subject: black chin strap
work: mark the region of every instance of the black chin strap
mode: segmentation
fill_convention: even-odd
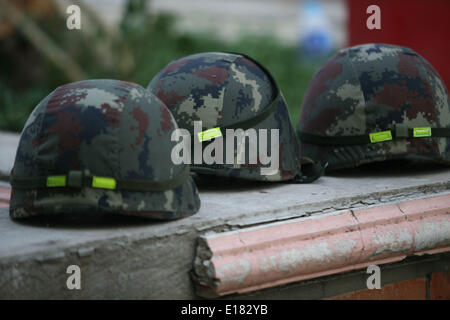
[[[85,175],[82,171],[72,170],[66,174],[46,176],[26,177],[11,176],[10,181],[11,185],[17,189],[30,189],[57,188],[66,188],[79,189],[87,187],[123,191],[148,192],[160,192],[176,188],[185,182],[189,175],[190,168],[187,164],[183,170],[174,177],[164,180],[134,179],[128,179],[90,175]]]
[[[289,182],[301,184],[310,183],[318,179],[323,176],[328,165],[328,163],[322,164],[321,162],[315,161],[309,158],[304,157],[300,160],[302,161],[301,168],[301,175],[298,175],[292,180]]]
[[[450,137],[450,128],[435,128],[431,127],[417,128],[410,128],[403,125],[397,124],[392,129],[381,132],[361,135],[343,136],[327,136],[300,131],[298,131],[298,138],[302,141],[309,143],[320,145],[338,146],[349,145],[360,145],[400,139],[422,138],[443,137]],[[374,139],[374,135],[388,133],[387,139],[381,139],[378,141]]]

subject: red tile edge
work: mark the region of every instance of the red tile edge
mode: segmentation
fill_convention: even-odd
[[[386,285],[376,290],[365,289],[347,293],[327,299],[328,300],[426,300],[426,278],[417,278],[404,281],[401,281]]]
[[[440,196],[406,201],[398,203],[351,211],[347,211],[320,217],[303,218],[225,233],[211,234],[201,237],[200,246],[210,252],[208,260],[197,256],[194,268],[196,280],[199,284],[213,290],[217,296],[235,293],[244,293],[288,283],[364,268],[373,264],[379,265],[399,261],[410,255],[431,254],[450,251],[450,194]]]

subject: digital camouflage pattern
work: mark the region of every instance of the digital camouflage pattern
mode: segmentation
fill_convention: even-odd
[[[438,74],[426,60],[410,49],[398,46],[383,44],[365,44],[341,50],[319,69],[310,84],[305,96],[297,129],[300,137],[302,132],[324,137],[336,137],[361,135],[388,130],[395,130],[395,126],[411,128],[423,127],[450,128],[450,110],[447,90]],[[450,164],[450,145],[448,137],[427,137],[425,138],[406,138],[389,141],[356,145],[321,145],[301,140],[302,154],[329,164],[328,169],[334,169],[357,166],[364,163],[394,159],[433,160]]]
[[[283,96],[279,91],[272,77],[265,69],[252,59],[243,55],[237,54],[217,52],[209,52],[187,56],[169,63],[161,72],[154,77],[147,88],[166,104],[174,116],[180,128],[184,128],[193,134],[194,121],[202,121],[203,130],[218,127],[229,127],[241,122],[253,119],[264,113],[269,105],[277,99],[275,108],[268,116],[251,127],[255,129],[267,129],[267,136],[270,137],[270,129],[279,129],[279,163],[279,170],[271,175],[260,175],[261,163],[259,157],[256,164],[250,164],[247,158],[244,164],[238,164],[236,160],[234,164],[212,164],[192,165],[192,171],[230,177],[235,177],[253,180],[270,181],[290,180],[301,174],[300,165],[298,143]],[[267,142],[268,154],[271,154],[270,142]],[[225,132],[222,132],[224,147],[226,143]],[[237,148],[234,148],[234,158],[237,158]],[[248,155],[248,142],[244,153]],[[224,150],[223,158],[227,159]],[[244,130],[249,128],[240,128]]]
[[[171,134],[178,127],[166,106],[149,91],[134,83],[112,80],[88,80],[69,84],[59,87],[38,104],[28,119],[22,132],[12,172],[12,178],[65,175],[72,170],[79,170],[85,174],[120,179],[141,179],[147,181],[156,181],[170,179],[185,169],[185,165],[173,165],[170,156],[173,145]],[[87,187],[52,187],[32,189],[15,189],[13,184],[10,206],[10,214],[13,219],[43,214],[76,213],[91,213],[97,211],[105,213],[116,213],[161,219],[175,219],[191,215],[198,211],[200,202],[196,186],[189,175],[182,184],[169,190],[158,192],[135,192]]]

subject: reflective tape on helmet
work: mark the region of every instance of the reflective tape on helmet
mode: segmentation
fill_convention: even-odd
[[[93,176],[92,179],[92,187],[97,188],[109,189],[113,190],[116,189],[116,181],[114,178],[104,177]]]
[[[63,187],[76,188],[89,187],[116,190],[120,190],[144,192],[152,192],[169,190],[179,186],[184,183],[189,176],[190,166],[186,165],[180,172],[173,177],[165,180],[159,180],[155,181],[144,179],[123,179],[107,177],[84,175],[77,171],[70,171],[67,176],[62,175],[54,176],[23,177],[11,176],[10,182],[13,187],[19,189],[37,189],[51,187]]]
[[[390,130],[388,130],[386,131],[378,132],[369,134],[370,140],[371,143],[375,143],[392,140],[392,134]]]
[[[422,127],[414,128],[400,127],[396,125],[394,135],[392,135],[392,131],[387,131],[388,132],[385,137],[386,139],[382,139],[386,131],[375,133],[369,134],[369,136],[365,135],[345,136],[324,136],[301,131],[298,131],[298,136],[301,141],[314,144],[335,146],[342,145],[360,145],[368,143],[374,143],[384,141],[388,141],[396,139],[421,138],[425,137],[446,138],[450,137],[450,128],[444,128]]]
[[[416,137],[431,137],[432,135],[432,131],[431,127],[418,127],[413,129],[413,136]]]
[[[198,133],[198,138],[200,142],[205,141],[212,140],[210,139],[218,137],[222,136],[222,134],[219,126],[215,128],[209,129]]]
[[[46,186],[49,187],[65,187],[66,185],[66,176],[62,175],[58,175],[60,176],[48,176],[46,182]]]

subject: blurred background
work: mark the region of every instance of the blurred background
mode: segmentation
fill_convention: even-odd
[[[393,43],[410,47],[430,61],[449,85],[450,71],[447,60],[449,56],[450,4],[448,0],[287,0],[80,0],[0,0],[0,130],[21,131],[29,114],[40,101],[58,86],[70,82],[90,78],[109,78],[135,82],[146,87],[155,74],[172,60],[190,54],[207,51],[224,51],[241,52],[251,56],[262,63],[272,72],[288,103],[293,123],[298,121],[303,95],[316,70],[338,49],[355,44],[374,42]],[[370,30],[366,28],[367,6],[377,4],[381,9],[381,30]],[[70,15],[65,11],[73,3],[81,8],[81,30],[67,30],[66,21]]]

